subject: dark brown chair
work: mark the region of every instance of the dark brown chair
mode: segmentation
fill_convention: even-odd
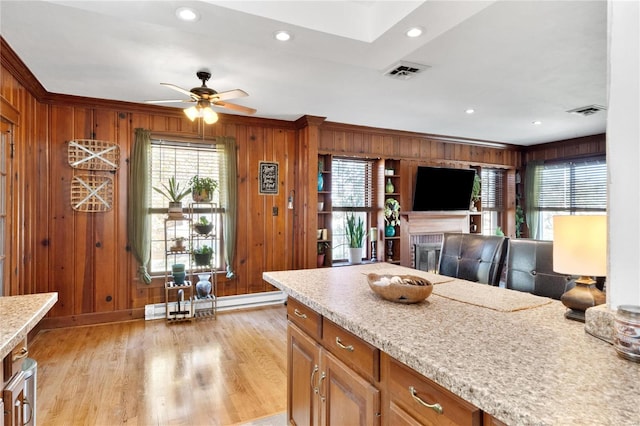
[[[572,276],[557,273],[553,271],[553,242],[528,239],[512,239],[509,243],[506,270],[506,288],[530,293],[559,300],[562,294],[575,286]]]
[[[508,238],[501,236],[486,236],[478,234],[444,233],[439,265],[439,274],[476,282],[498,286],[506,255]]]

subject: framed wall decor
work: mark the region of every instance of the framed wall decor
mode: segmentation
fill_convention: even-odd
[[[278,183],[279,181],[279,166],[277,162],[259,162],[259,193],[266,195],[277,195],[279,187]]]

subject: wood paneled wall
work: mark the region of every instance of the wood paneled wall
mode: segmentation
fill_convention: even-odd
[[[3,102],[18,118],[14,126],[15,156],[12,162],[12,216],[14,220],[9,241],[11,278],[5,291],[6,296],[51,291],[59,292],[59,300],[44,322],[46,327],[143,318],[145,304],[163,302],[162,277],[147,285],[136,278],[137,265],[127,248],[126,213],[129,158],[134,138],[134,129],[140,127],[166,137],[203,138],[198,122],[192,123],[177,109],[48,93],[1,38],[0,94]],[[304,116],[295,123],[221,114],[218,123],[204,128],[204,139],[228,136],[236,138],[238,153],[238,237],[234,268],[237,277],[231,280],[220,274],[219,291],[221,295],[245,294],[273,290],[261,279],[262,271],[289,269],[315,265],[316,175],[308,171],[316,169],[318,151],[337,155],[408,160],[401,173],[412,173],[408,168],[427,163],[458,165],[489,165],[510,168],[519,167],[522,153],[514,147],[473,146],[472,141],[324,122],[324,118]],[[67,142],[79,138],[94,138],[117,142],[121,151],[120,169],[114,173],[115,201],[112,211],[101,213],[82,213],[72,210],[69,199],[69,184],[75,173],[67,161]],[[278,162],[280,172],[279,195],[258,195],[258,165],[260,161]],[[287,210],[287,197],[293,189],[295,210]],[[411,179],[403,179],[404,189],[409,194],[412,187]]]
[[[602,155],[606,155],[606,134],[599,134],[591,136],[576,138],[558,141],[550,143],[529,146],[523,149],[523,167],[530,161],[539,160],[554,160],[585,157]]]

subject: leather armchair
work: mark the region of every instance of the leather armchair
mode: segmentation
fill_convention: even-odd
[[[444,233],[439,265],[439,274],[445,275],[480,283],[498,286],[506,256],[508,238],[500,236],[487,236],[476,234]]]
[[[540,296],[548,297],[559,300],[561,295],[576,285],[571,276],[560,274],[553,271],[553,242],[527,239],[510,240],[508,251],[506,270],[506,288],[527,292]]]

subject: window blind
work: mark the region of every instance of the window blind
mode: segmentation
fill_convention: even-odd
[[[503,210],[504,206],[503,196],[504,190],[504,171],[501,169],[483,168],[481,172],[481,198],[482,210],[493,211],[498,211]]]
[[[606,211],[607,199],[607,193],[606,189],[607,179],[606,162],[604,158],[599,158],[581,161],[547,164],[543,165],[539,175],[539,186],[540,190],[539,209],[562,211]]]
[[[370,208],[372,205],[372,180],[373,166],[372,161],[352,159],[336,159],[334,158],[332,162],[332,172],[331,176],[332,192],[332,204],[333,208]]]

